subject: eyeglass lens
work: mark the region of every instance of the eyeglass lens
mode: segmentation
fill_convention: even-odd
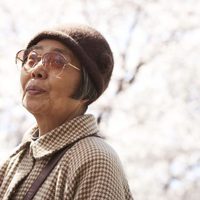
[[[62,70],[62,69],[68,62],[60,53],[56,52],[49,52],[41,56],[35,51],[29,51],[31,52],[23,51],[21,52],[19,52],[17,56],[17,64],[20,65],[26,69],[26,70],[30,70],[30,69],[35,67],[41,60],[42,58],[42,62],[43,66],[48,67],[55,70]]]

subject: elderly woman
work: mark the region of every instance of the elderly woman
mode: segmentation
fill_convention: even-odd
[[[85,113],[89,104],[95,101],[104,91],[107,87],[113,70],[113,56],[109,45],[103,36],[99,32],[92,28],[84,25],[75,26],[68,25],[40,32],[29,42],[25,50],[19,51],[16,56],[16,62],[21,68],[21,84],[23,93],[22,98],[23,105],[36,119],[37,125],[29,130],[25,135],[21,143],[14,152],[0,168],[0,200],[20,200],[24,199],[49,200],[132,200],[130,190],[121,165],[119,160],[116,154],[100,135],[94,116]]]

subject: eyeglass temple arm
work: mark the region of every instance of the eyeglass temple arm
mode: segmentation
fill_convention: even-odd
[[[68,63],[68,65],[79,71],[81,70],[77,67],[70,63]]]

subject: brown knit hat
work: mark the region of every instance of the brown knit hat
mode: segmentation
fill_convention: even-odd
[[[113,55],[109,45],[106,40],[101,33],[90,27],[85,25],[68,25],[64,26],[58,27],[51,29],[42,31],[35,36],[27,45],[27,49],[36,44],[40,41],[44,39],[53,39],[61,42],[69,48],[75,55],[78,59],[80,63],[81,67],[84,67],[90,78],[97,92],[98,96],[97,98],[92,100],[93,101],[97,99],[104,91],[107,87],[109,83],[111,76],[114,64]]]

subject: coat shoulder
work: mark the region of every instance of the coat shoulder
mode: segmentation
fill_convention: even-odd
[[[80,141],[71,149],[68,162],[69,164],[67,172],[68,179],[72,181],[67,184],[72,186],[68,188],[70,191],[74,191],[76,187],[77,188],[75,196],[77,196],[77,199],[82,199],[83,193],[88,195],[88,199],[96,199],[101,197],[101,199],[126,200],[132,200],[128,183],[121,164],[120,160],[118,156],[111,146],[107,143],[103,139],[95,137],[91,137]]]
[[[87,164],[88,168],[91,165],[95,166],[98,166],[98,168],[102,167],[102,168],[106,167],[107,169],[111,169],[116,168],[121,169],[121,162],[116,152],[115,151],[104,139],[96,137],[92,137],[84,139],[75,145],[71,150],[70,156],[71,160],[70,163],[72,163],[78,167]]]

